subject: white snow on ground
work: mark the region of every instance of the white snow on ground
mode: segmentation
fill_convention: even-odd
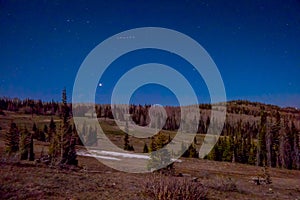
[[[85,151],[81,151],[77,152],[78,155],[92,157],[103,159],[114,160],[119,161],[123,159],[118,158],[116,157],[129,158],[141,159],[145,159],[149,160],[151,158],[147,155],[135,154],[129,153],[125,153],[109,151],[97,150],[90,150],[86,152]],[[182,162],[181,160],[177,159],[172,159],[172,161],[178,162]]]
[[[135,154],[127,153],[114,152],[110,151],[104,151],[90,150],[91,153],[96,153],[96,154],[98,153],[104,155],[112,156],[117,157],[131,158],[146,159],[150,159],[150,157],[146,155]]]
[[[83,151],[79,151],[78,153],[77,151],[77,155],[88,157],[92,157],[97,158],[111,160],[120,161],[121,159],[113,157],[103,156],[101,156],[97,155],[84,152]]]

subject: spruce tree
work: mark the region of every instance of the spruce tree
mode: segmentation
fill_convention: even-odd
[[[293,147],[293,167],[294,169],[298,169],[299,171],[300,167],[300,151],[299,134],[299,130],[296,129],[294,122],[292,122],[291,129],[291,130],[293,137],[293,144],[294,142]]]
[[[70,112],[69,108],[67,104],[67,100],[66,89],[64,89],[62,93],[62,109],[61,113],[62,119],[61,140],[60,142],[61,146],[61,157],[60,164],[76,165],[78,164],[76,151],[75,147],[76,143],[75,139],[72,134],[73,133],[72,128],[70,124]]]
[[[32,129],[34,136],[34,138],[37,139],[38,137],[38,129],[36,124],[35,121],[32,127]]]
[[[266,132],[267,114],[263,109],[261,112],[260,126],[260,130],[258,136],[257,150],[256,163],[257,166],[262,166],[266,164]]]
[[[19,159],[23,160],[27,160],[28,158],[30,146],[31,139],[31,135],[26,127],[25,126],[24,131],[23,129],[21,133],[20,144],[20,150],[21,158]]]
[[[271,166],[273,167],[277,166],[278,168],[279,162],[279,147],[280,143],[279,132],[281,128],[281,118],[279,113],[277,110],[275,117],[275,122],[272,126],[270,131],[271,137],[272,135],[271,146]]]
[[[50,124],[49,125],[49,129],[47,139],[48,137],[48,142],[51,142],[53,137],[56,133],[56,127],[55,123],[53,119],[53,117],[51,117]]]
[[[150,159],[148,163],[148,169],[151,170],[155,170],[159,169],[158,172],[159,172],[166,175],[170,175],[174,174],[174,167],[172,162],[171,164],[171,156],[170,152],[166,149],[162,149],[168,142],[167,138],[162,134],[158,132],[158,136],[155,140],[154,137],[152,137],[150,145],[150,150],[151,154],[150,155]]]
[[[62,93],[62,98],[61,111],[60,115],[62,119],[61,125],[59,131],[55,132],[55,126],[54,122],[50,122],[50,131],[56,133],[52,137],[49,149],[49,153],[51,157],[51,162],[52,164],[69,165],[76,165],[78,164],[76,151],[75,147],[76,143],[76,140],[74,136],[73,137],[73,132],[72,127],[70,123],[70,111],[67,102],[66,89],[64,89]],[[59,161],[58,163],[56,162]]]
[[[12,153],[16,153],[19,149],[19,131],[17,127],[16,123],[12,122],[9,130],[6,134],[5,143],[6,148],[6,152],[10,154]]]
[[[145,142],[143,149],[143,153],[148,153],[149,151],[147,144]]]
[[[124,150],[129,150],[130,148],[129,140],[129,136],[126,132],[124,139]]]
[[[130,151],[134,151],[134,147],[131,145],[130,145],[128,132],[129,132],[128,122],[126,120],[125,129],[124,144],[124,150]]]
[[[248,164],[253,165],[255,165],[256,161],[256,149],[255,145],[251,144],[249,151]]]
[[[34,161],[35,157],[34,150],[33,137],[32,133],[30,137],[29,152],[29,161]]]

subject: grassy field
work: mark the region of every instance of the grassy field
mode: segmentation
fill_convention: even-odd
[[[8,115],[0,117],[0,125],[2,129],[0,133],[0,152],[1,156],[0,165],[0,199],[154,199],[144,187],[152,180],[153,174],[140,174],[126,173],[109,168],[94,158],[88,157],[78,156],[79,164],[78,168],[67,170],[62,170],[50,167],[34,162],[24,161],[20,162],[13,158],[8,158],[4,152],[4,134],[8,129],[10,121],[25,125],[30,129],[34,121],[41,129],[45,124],[49,124],[50,116],[41,116],[21,115],[13,113],[5,113]],[[263,168],[259,167],[234,163],[209,161],[200,159],[186,158],[181,158],[182,162],[175,162],[175,176],[171,177],[161,177],[161,179],[178,181],[178,179],[185,179],[198,182],[207,190],[207,199],[300,199],[300,171],[279,169],[268,169],[273,183],[266,185],[256,185],[250,180],[254,177],[263,174]],[[111,121],[101,121],[101,125],[106,132],[111,141],[121,147],[123,146],[123,134],[114,125]],[[36,158],[38,158],[42,151],[46,153],[48,144],[44,142],[39,142],[35,141],[35,150]],[[149,143],[149,139],[141,141],[130,136],[130,142],[135,148],[137,152],[141,152],[144,142]],[[164,131],[163,134],[173,137],[175,132]],[[197,134],[197,140],[202,142],[203,136]],[[177,177],[180,173],[183,177]],[[59,118],[54,118],[58,122]]]

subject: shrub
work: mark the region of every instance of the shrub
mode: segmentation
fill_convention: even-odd
[[[146,181],[144,185],[144,191],[148,197],[149,196],[151,199],[162,200],[200,200],[207,199],[207,188],[205,187],[199,182],[192,181],[191,179],[179,177],[168,177],[160,175],[161,176],[152,176],[148,179],[146,179]]]
[[[234,180],[229,177],[217,176],[216,178],[210,181],[209,186],[209,187],[214,189],[217,190],[227,192],[233,192],[238,191],[237,185]]]

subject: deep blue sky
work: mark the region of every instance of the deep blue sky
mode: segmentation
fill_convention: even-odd
[[[60,100],[61,91],[65,85],[70,98],[76,73],[84,59],[93,48],[108,37],[128,29],[151,26],[170,28],[181,32],[193,38],[203,46],[214,60],[220,70],[225,86],[228,99],[245,99],[275,104],[282,106],[300,106],[300,1],[292,0],[272,1],[147,1],[45,1],[6,1],[0,0],[0,96],[18,97],[23,98],[27,97],[45,100]],[[103,86],[97,90],[97,98],[105,101],[109,98],[111,90],[118,77],[135,64],[142,64],[141,62],[155,61],[175,66],[185,62],[177,58],[171,58],[167,52],[151,51],[138,51],[123,56],[114,63],[101,80]],[[137,91],[132,98],[132,102],[147,103],[176,104],[176,99],[170,91],[158,86],[145,86]],[[199,95],[199,100],[208,101],[207,91],[201,78],[191,75],[191,66],[187,67],[185,73]]]

